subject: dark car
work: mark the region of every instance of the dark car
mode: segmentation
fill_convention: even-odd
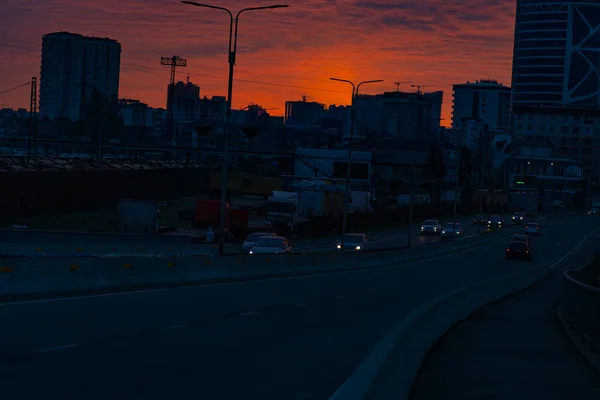
[[[528,244],[531,250],[532,248],[532,239],[529,235],[525,234],[514,234],[511,239],[511,242],[524,242]]]
[[[497,215],[492,215],[489,219],[487,224],[488,228],[492,229],[496,229],[501,228],[504,226],[504,222],[501,216]]]
[[[526,217],[525,213],[521,212],[515,212],[512,217],[512,222],[515,224],[519,224],[525,222]]]
[[[487,219],[484,214],[477,214],[479,215],[475,215],[473,219],[473,224],[478,225],[482,225],[487,223]]]
[[[520,241],[511,241],[509,245],[506,249],[506,260],[525,260],[532,261],[531,248],[528,243]]]

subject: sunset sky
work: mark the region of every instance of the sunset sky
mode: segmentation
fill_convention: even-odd
[[[329,81],[329,77],[357,80],[384,79],[384,83],[365,86],[363,92],[371,94],[395,90],[394,81],[411,81],[425,91],[444,90],[443,126],[450,123],[452,84],[490,78],[509,85],[515,8],[514,0],[470,0],[458,1],[418,0],[288,0],[289,8],[245,13],[241,18],[233,98],[234,108],[240,108],[252,101],[272,110],[272,115],[283,115],[285,100],[300,100],[304,93],[313,101],[329,104],[349,104],[350,88],[344,84]],[[41,39],[43,34],[58,31],[68,31],[90,36],[110,37],[122,43],[120,97],[139,99],[155,107],[165,107],[169,70],[160,65],[160,57],[177,55],[188,59],[188,67],[179,70],[177,78],[182,81],[190,73],[190,80],[200,86],[202,96],[226,95],[228,18],[225,12],[194,7],[172,0],[2,0],[2,22],[0,26],[0,93],[39,76]],[[29,104],[29,88],[25,87],[0,95],[0,107],[27,108]],[[209,4],[227,7],[234,11],[244,7],[275,4],[284,0],[203,0]],[[413,90],[409,84],[402,84],[401,90]]]

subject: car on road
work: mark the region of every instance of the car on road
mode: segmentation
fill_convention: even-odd
[[[600,211],[598,208],[592,208],[588,211],[588,215],[597,215]]]
[[[276,236],[276,234],[275,233],[263,232],[256,232],[248,235],[245,239],[242,245],[242,253],[249,253],[250,248],[252,248],[256,243],[259,238],[265,236]]]
[[[532,247],[532,241],[529,235],[525,234],[514,234],[511,239],[511,242],[523,242],[528,244],[531,249]]]
[[[421,236],[430,235],[434,235],[439,236],[441,235],[442,227],[438,220],[426,220],[421,226]]]
[[[336,247],[337,251],[352,252],[363,252],[370,251],[371,249],[368,239],[366,234],[362,233],[344,234],[343,241],[343,248],[342,245],[341,240],[337,242]]]
[[[541,225],[537,222],[528,222],[525,227],[525,232],[528,236],[529,235],[541,236]]]
[[[525,222],[525,220],[526,216],[524,212],[515,212],[512,217],[512,222],[515,224],[519,224]]]
[[[274,255],[285,254],[289,254],[294,253],[290,241],[286,237],[278,236],[263,236],[258,238],[254,245],[249,249],[249,254],[267,254]]]
[[[518,259],[530,261],[532,260],[531,247],[525,242],[515,241],[511,241],[506,249],[506,259],[509,260]]]
[[[457,222],[456,223],[452,222],[445,224],[442,229],[442,234],[441,232],[442,239],[446,239],[460,237],[464,236],[464,231],[462,227],[461,223]]]
[[[483,225],[487,223],[487,219],[484,214],[478,214],[474,216],[473,220],[473,224],[478,225]]]
[[[501,216],[499,215],[492,215],[489,219],[487,225],[489,229],[494,229],[501,228],[504,226],[504,222]]]

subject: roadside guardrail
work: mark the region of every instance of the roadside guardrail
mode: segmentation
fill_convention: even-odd
[[[566,271],[563,276],[564,288],[564,299],[563,306],[564,314],[577,333],[597,351],[600,351],[600,288],[589,285],[593,277],[590,263],[588,265],[578,270]]]

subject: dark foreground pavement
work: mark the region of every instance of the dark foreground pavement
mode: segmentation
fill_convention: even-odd
[[[542,237],[534,239],[537,253],[532,264],[504,261],[505,239],[458,252],[388,268],[246,282],[163,289],[66,299],[53,299],[0,305],[0,391],[2,400],[41,399],[52,398],[84,400],[124,399],[293,400],[326,400],[347,379],[368,354],[396,323],[422,304],[462,287],[505,276],[531,265],[547,265],[565,256],[597,224],[584,216],[545,223]]]
[[[556,308],[562,298],[562,274],[564,268],[553,273],[550,278],[525,291],[482,309],[458,325],[439,341],[429,354],[422,366],[411,395],[410,400],[477,399],[495,399],[518,400],[523,399],[566,400],[570,399],[587,400],[600,400],[600,373],[591,366],[567,338],[556,315]],[[564,267],[576,268],[590,261],[598,247],[598,236]]]

